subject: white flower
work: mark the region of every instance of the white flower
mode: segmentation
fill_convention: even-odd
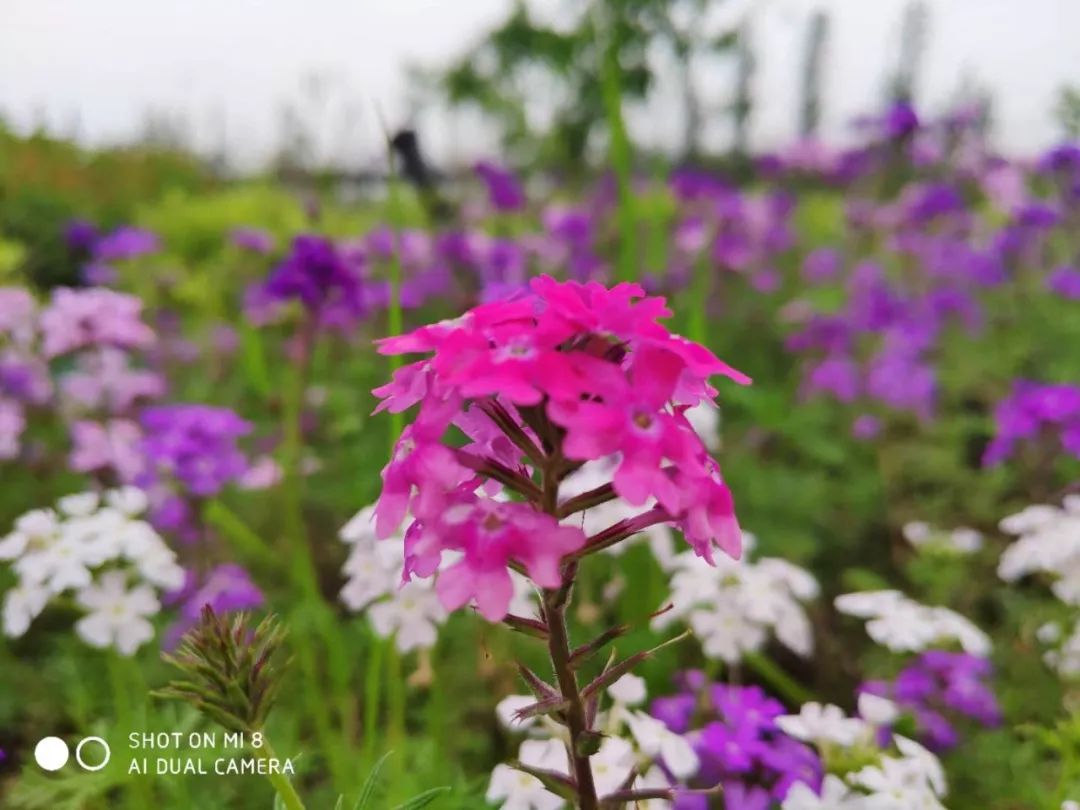
[[[1080,802],[1073,800],[1065,800],[1062,804],[1060,810],[1080,810]]]
[[[627,673],[614,682],[607,690],[612,699],[625,706],[635,706],[644,702],[647,696],[646,685],[644,679],[631,673]]]
[[[7,592],[4,600],[2,617],[3,621],[3,631],[6,636],[15,638],[23,636],[32,622],[44,609],[51,595],[46,588],[28,583],[23,583]]]
[[[907,599],[901,592],[894,590],[877,591],[856,592],[838,596],[834,602],[836,609],[843,614],[861,618],[869,618],[879,616],[892,610],[898,604]]]
[[[901,762],[912,780],[925,782],[936,796],[943,797],[947,792],[947,785],[944,770],[938,757],[916,741],[896,734],[893,740],[903,757]]]
[[[516,571],[510,570],[510,574],[513,587],[513,594],[508,607],[508,612],[513,615],[526,618],[531,618],[537,616],[537,608],[538,594],[536,588],[528,578]]]
[[[566,748],[562,741],[557,739],[547,739],[543,740],[524,740],[520,746],[518,759],[523,763],[532,767],[564,773],[568,773],[569,767]]]
[[[808,786],[801,782],[794,784],[788,792],[781,806],[781,810],[855,810],[861,806],[861,798],[852,792],[846,784],[837,776],[829,774],[824,779],[820,796]]]
[[[673,732],[661,721],[641,711],[625,712],[624,719],[640,751],[652,760],[660,759],[675,777],[682,780],[694,775],[700,767],[700,760],[688,740],[682,736]]]
[[[525,772],[503,765],[498,765],[493,771],[486,798],[490,802],[501,802],[501,810],[555,810],[564,806],[563,799],[546,790],[539,780]],[[558,739],[525,740],[519,748],[518,758],[521,763],[530,767],[565,774],[569,773],[565,746]]]
[[[965,527],[960,527],[948,532],[939,529],[921,521],[915,521],[904,525],[902,533],[906,540],[915,548],[934,548],[941,549],[964,555],[971,554],[979,550],[983,544],[983,537],[981,533],[973,529]]]
[[[679,620],[687,621],[700,639],[706,656],[735,664],[748,653],[763,648],[771,632],[785,646],[799,655],[809,655],[813,649],[812,627],[803,603],[817,597],[819,589],[816,579],[806,570],[780,559],[766,558],[753,562],[745,555],[740,561],[719,557],[716,566],[709,566],[690,551],[675,555],[668,568],[671,572],[669,600],[673,608],[654,618],[652,627],[659,630]],[[752,547],[753,537],[747,533],[748,545]]]
[[[565,805],[563,800],[558,796],[546,790],[540,780],[529,774],[500,763],[494,768],[485,798],[489,802],[499,802],[500,810],[557,810]]]
[[[376,504],[372,504],[358,511],[339,531],[339,537],[343,542],[351,544],[363,541],[376,542],[374,522]]]
[[[517,720],[516,713],[520,710],[535,703],[537,699],[531,695],[511,695],[502,699],[496,706],[496,715],[501,725],[505,728],[512,731],[519,731],[528,729],[536,723],[537,718],[533,717]]]
[[[83,517],[95,513],[101,500],[96,492],[87,492],[60,498],[56,503],[61,513],[69,517]]]
[[[21,516],[16,522],[15,530],[0,541],[0,560],[11,561],[40,553],[56,542],[59,536],[60,525],[53,510],[33,510]]]
[[[691,426],[701,439],[709,451],[713,452],[718,450],[720,446],[719,430],[720,426],[720,413],[714,402],[703,399],[702,401],[686,410],[684,414]]]
[[[921,521],[914,521],[906,524],[902,527],[902,535],[912,546],[919,546],[923,545],[930,540],[933,534],[933,530],[928,523]]]
[[[1019,536],[1019,540],[1006,549],[999,560],[998,573],[1003,580],[1011,582],[1029,574],[1044,573],[1052,575],[1056,580],[1053,585],[1054,594],[1069,605],[1080,605],[1080,512],[1076,507],[1076,496],[1071,496],[1066,502],[1065,510],[1047,506],[1033,506],[1001,522],[1002,530]]]
[[[392,593],[400,580],[403,567],[403,543],[393,540],[375,541],[373,537],[369,541],[358,539],[342,568],[348,579],[340,594],[341,599],[351,610],[360,611],[377,599]]]
[[[106,503],[112,508],[128,517],[136,517],[144,513],[150,504],[147,494],[141,489],[130,486],[125,486],[116,489],[110,490],[105,494]]]
[[[160,605],[151,587],[142,584],[128,591],[126,574],[119,571],[111,571],[102,575],[99,582],[83,589],[77,596],[78,603],[90,612],[76,623],[75,628],[79,636],[87,643],[95,647],[114,647],[123,655],[130,656],[142,645],[154,637],[154,627],[146,618],[159,613]]]
[[[984,538],[981,532],[967,527],[961,527],[953,530],[949,536],[950,545],[955,551],[966,554],[974,553],[983,547]]]
[[[35,553],[25,555],[14,563],[13,568],[20,578],[28,582],[44,586],[53,594],[58,594],[68,589],[76,589],[84,587],[90,583],[92,578],[89,566],[101,563],[92,544],[84,542],[80,536],[73,534],[62,534],[59,538],[45,549]]]
[[[986,656],[990,652],[992,644],[990,638],[968,619],[948,608],[925,606],[894,590],[852,593],[836,597],[835,604],[840,613],[869,619],[866,626],[867,632],[874,641],[894,652],[921,651],[941,643],[956,642],[967,652],[973,655]]]
[[[367,612],[375,632],[382,637],[395,636],[396,645],[401,652],[408,652],[416,649],[433,647],[437,640],[437,626],[446,619],[446,613],[440,603],[430,580],[412,580],[402,586],[390,599],[373,604]]]
[[[636,763],[636,759],[633,747],[628,741],[619,737],[606,737],[595,755],[590,758],[590,762],[597,794],[601,796],[614,792],[625,782]]]
[[[668,789],[673,786],[660,767],[654,766],[635,781],[633,788],[637,790]],[[670,810],[673,804],[665,799],[652,799],[637,803],[640,810]]]
[[[864,692],[859,695],[858,702],[858,710],[860,717],[875,726],[889,726],[899,717],[899,710],[894,702],[880,696]]]
[[[701,639],[703,652],[707,657],[722,660],[730,664],[737,663],[748,653],[762,648],[767,640],[767,632],[761,625],[751,621],[735,601],[729,598],[716,600],[705,609],[696,610],[689,616],[689,623],[696,636]]]
[[[785,734],[805,742],[832,743],[845,747],[850,747],[860,740],[868,737],[869,728],[863,720],[849,717],[836,705],[810,702],[803,705],[798,715],[785,715],[776,718],[776,723]]]

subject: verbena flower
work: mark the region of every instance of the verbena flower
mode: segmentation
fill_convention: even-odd
[[[813,743],[820,751],[827,774],[819,787],[793,785],[781,805],[782,810],[813,810],[829,808],[925,808],[944,810],[940,800],[947,795],[947,786],[943,769],[937,757],[918,743],[902,736],[884,733],[882,728],[863,719],[847,717],[839,707],[808,703],[799,714],[778,717],[775,722],[788,734]],[[865,701],[860,698],[860,712]]]
[[[966,527],[959,527],[950,531],[944,531],[922,521],[912,521],[902,526],[902,533],[906,541],[916,549],[960,555],[970,555],[980,550],[983,546],[984,539],[982,534],[976,530]]]
[[[54,290],[48,306],[41,312],[40,325],[43,336],[42,350],[46,357],[52,358],[90,347],[110,346],[123,349],[144,349],[154,343],[154,331],[141,320],[142,303],[137,297],[105,289],[76,289],[60,288]]]
[[[198,404],[181,403],[145,408],[141,414],[141,425],[145,433],[142,448],[155,474],[180,484],[189,494],[199,497],[209,497],[217,494],[228,484],[240,480],[249,468],[249,460],[237,442],[252,431],[252,425],[229,408]]]
[[[584,462],[620,455],[605,502],[615,494],[634,506],[656,505],[634,518],[633,530],[668,521],[678,526],[698,554],[711,561],[713,546],[738,556],[740,539],[730,491],[684,414],[686,409],[716,394],[707,378],[718,373],[746,383],[747,379],[703,347],[671,334],[656,321],[668,313],[661,299],[646,297],[638,285],[621,284],[609,290],[598,284],[560,283],[546,277],[533,280],[530,294],[477,307],[455,321],[432,325],[379,343],[381,353],[433,353],[432,357],[400,368],[392,382],[376,390],[384,409],[399,411],[420,404],[416,420],[405,429],[383,474],[383,490],[376,508],[376,534],[392,536],[408,514],[413,518],[405,535],[405,577],[434,575],[446,551],[460,551],[462,559],[440,573],[436,588],[445,607],[455,609],[475,598],[481,612],[493,621],[504,617],[513,591],[509,566],[520,565],[540,587],[558,587],[561,559],[588,543],[580,528],[562,525],[546,511],[558,506],[557,486],[546,496],[530,477],[538,464],[564,476]],[[473,441],[461,448],[444,443],[443,436],[453,424]],[[525,497],[521,502],[495,500],[504,487]],[[602,533],[593,542],[603,548]]]
[[[992,646],[988,636],[967,618],[947,608],[925,606],[894,590],[849,593],[836,597],[835,604],[837,610],[844,614],[868,620],[866,626],[867,632],[874,641],[894,652],[917,652],[945,645],[955,644],[969,654],[986,657]]]
[[[163,647],[173,649],[184,635],[198,624],[205,607],[210,606],[219,617],[260,608],[265,604],[265,597],[246,569],[235,563],[222,563],[201,574],[193,570],[187,571],[183,587],[167,595],[166,604],[179,606],[179,616],[176,622],[167,630]]]
[[[762,649],[771,635],[798,655],[809,656],[813,650],[813,633],[803,604],[818,597],[819,587],[814,577],[807,571],[779,558],[720,560],[715,567],[695,565],[696,558],[683,552],[665,563],[665,567],[670,573],[670,596],[664,600],[673,606],[653,619],[652,626],[658,629],[677,621],[687,622],[700,640],[705,656],[732,664],[739,663],[748,653]],[[753,547],[753,536],[744,532],[744,552]]]
[[[432,580],[415,580],[402,584],[404,564],[404,537],[398,536],[377,542],[374,531],[374,506],[360,511],[338,534],[352,548],[343,568],[347,581],[340,594],[341,601],[353,611],[365,612],[376,634],[382,638],[393,637],[399,650],[405,652],[433,647],[437,640],[438,628],[446,620],[446,612],[435,593]]]
[[[985,727],[996,727],[1002,722],[1002,711],[988,682],[993,671],[990,662],[984,658],[968,654],[934,650],[922,654],[902,670],[890,681],[871,681],[863,684],[860,690],[889,698],[903,711],[913,716],[920,739],[933,751],[943,751],[955,747],[960,740],[954,724],[956,720],[968,718]]]
[[[603,738],[590,762],[598,795],[603,796],[629,789],[659,789],[674,794],[682,787],[677,782],[694,776],[702,764],[690,740],[666,727],[661,721],[633,707],[645,701],[647,697],[643,680],[632,675],[625,675],[605,689],[612,702],[609,709],[599,713],[596,724]],[[569,779],[570,775],[563,730],[547,716],[519,720],[515,712],[536,701],[532,696],[512,695],[502,700],[495,710],[500,722],[508,731],[530,735],[520,745],[518,759],[524,770],[499,764],[493,771],[486,797],[489,802],[497,802],[502,810],[522,808],[558,808],[566,806],[564,799],[532,774],[537,769]],[[641,801],[644,808],[671,807],[670,799]]]
[[[305,233],[294,238],[289,252],[267,278],[249,291],[248,305],[249,309],[273,312],[277,306],[291,302],[298,302],[313,321],[321,327],[344,330],[353,328],[365,312],[364,286],[359,271],[348,262],[336,245],[325,237]]]
[[[693,747],[701,765],[696,774],[680,775],[684,784],[700,788],[722,787],[725,801],[733,807],[768,807],[785,797],[793,784],[801,781],[817,787],[821,778],[821,764],[811,749],[782,732],[775,719],[785,712],[781,704],[768,696],[758,687],[743,687],[707,682],[701,672],[683,672],[677,679],[683,690],[675,695],[654,700],[650,711],[673,732],[683,736]],[[705,796],[681,796],[676,806],[691,809],[709,807]]]
[[[229,241],[237,247],[255,253],[264,255],[272,253],[275,246],[274,237],[268,232],[262,229],[253,227],[239,227],[233,229],[229,234]]]
[[[487,188],[489,199],[493,208],[498,211],[514,211],[523,208],[526,201],[524,191],[519,180],[512,172],[489,161],[480,161],[474,167],[474,171],[484,183]]]
[[[157,252],[162,248],[159,237],[150,230],[134,226],[120,226],[114,230],[97,238],[94,244],[93,253],[95,259],[106,262],[131,259]]]
[[[1069,384],[1046,384],[1024,380],[1016,380],[1008,396],[997,404],[994,413],[996,432],[993,440],[986,448],[983,458],[984,465],[997,464],[1009,458],[1015,451],[1017,444],[1022,441],[1032,441],[1042,436],[1056,438],[1066,452],[1080,458],[1080,386]]]
[[[6,594],[3,605],[3,632],[10,637],[20,637],[53,599],[71,592],[84,614],[75,624],[76,634],[93,647],[115,647],[122,655],[131,655],[155,635],[150,619],[160,611],[159,594],[179,588],[185,576],[172,551],[148,523],[140,518],[147,506],[146,494],[132,487],[107,491],[103,498],[92,491],[62,498],[55,509],[32,510],[17,520],[13,531],[0,541],[0,561],[8,561],[18,580],[16,587]]]

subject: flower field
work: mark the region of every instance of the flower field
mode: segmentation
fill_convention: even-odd
[[[902,103],[866,125],[860,146],[839,150],[808,141],[759,159],[739,184],[721,170],[679,167],[558,180],[484,161],[462,182],[436,189],[401,178],[355,202],[325,186],[220,179],[170,153],[94,156],[42,138],[0,137],[0,304],[0,807],[27,810],[183,808],[598,810],[619,807],[689,810],[1077,810],[1080,782],[1080,146],[1065,144],[1026,161],[995,155],[964,112],[930,120]]]

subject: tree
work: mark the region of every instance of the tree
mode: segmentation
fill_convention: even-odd
[[[606,54],[601,49],[612,48],[619,70],[619,89],[625,101],[644,101],[658,77],[655,59],[658,52],[672,56],[679,74],[685,115],[683,152],[697,154],[703,121],[702,107],[693,78],[695,64],[705,54],[730,50],[736,39],[729,31],[711,31],[702,22],[711,4],[706,0],[596,0],[559,27],[536,20],[527,5],[519,0],[505,20],[438,76],[438,86],[452,104],[476,106],[497,123],[505,149],[519,158],[574,164],[584,159],[594,134],[603,127],[605,116],[601,69]]]

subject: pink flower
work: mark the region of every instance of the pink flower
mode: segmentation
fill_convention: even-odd
[[[376,534],[384,538],[396,534],[407,515],[412,519],[405,533],[405,577],[438,575],[437,591],[448,610],[475,599],[482,614],[491,619],[505,616],[511,593],[509,568],[522,568],[539,588],[559,588],[567,555],[579,556],[617,543],[643,526],[664,522],[678,524],[697,553],[711,561],[714,544],[733,557],[740,553],[740,538],[731,493],[683,412],[717,393],[708,380],[718,374],[745,384],[750,380],[700,345],[670,333],[658,320],[670,314],[662,298],[647,297],[639,285],[562,282],[544,276],[533,280],[530,292],[478,306],[461,317],[379,342],[380,353],[422,353],[430,356],[397,371],[392,381],[374,391],[382,401],[376,410],[402,412],[419,405],[416,420],[404,431],[383,474],[383,489],[376,507]],[[579,529],[559,525],[559,482],[584,462],[600,459],[614,460],[611,484],[616,494],[644,512],[587,538]]]
[[[73,447],[69,460],[72,469],[79,472],[105,471],[113,470],[122,482],[133,482],[144,469],[144,458],[140,450],[143,435],[137,423],[123,419],[114,419],[103,424],[86,420],[75,421],[70,428]]]
[[[96,346],[113,346],[127,349],[144,348],[153,344],[155,337],[153,331],[141,319],[142,303],[137,297],[102,288],[80,289],[59,288],[54,291],[49,306],[41,313],[40,324],[43,334],[43,351],[46,356],[52,358],[80,349]]]
[[[443,548],[463,552],[463,559],[441,572],[437,584],[437,593],[444,607],[453,611],[475,598],[480,614],[492,621],[500,620],[506,615],[513,593],[513,587],[508,568],[510,561],[522,564],[533,581],[541,587],[555,588],[561,584],[560,563],[562,556],[584,546],[586,538],[580,529],[559,525],[555,519],[520,503],[503,503],[484,498],[456,505],[446,510],[431,524],[425,524],[427,532],[438,534]]]

